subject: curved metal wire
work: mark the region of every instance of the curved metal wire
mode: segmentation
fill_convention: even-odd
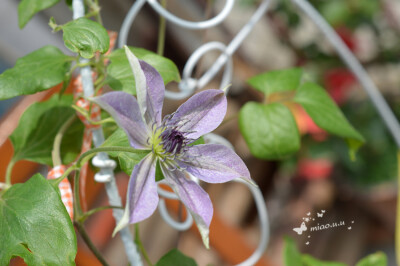
[[[205,21],[195,22],[184,20],[176,16],[169,12],[164,8],[155,0],[147,0],[147,1],[157,13],[165,18],[171,22],[181,27],[194,30],[206,29],[217,25],[223,21],[229,14],[232,9],[234,4],[234,0],[226,0],[225,6],[219,14],[213,18]]]
[[[232,9],[234,4],[234,0],[226,0],[225,6],[219,14],[213,18],[205,21],[195,22],[184,20],[174,15],[169,12],[164,8],[155,0],[137,0],[132,6],[128,12],[124,20],[120,31],[119,38],[118,47],[123,47],[127,42],[129,31],[134,20],[137,14],[147,1],[157,13],[165,18],[171,22],[179,26],[190,29],[198,30],[212,27],[217,25],[223,21],[229,14]]]
[[[177,230],[182,231],[188,230],[192,225],[193,223],[193,219],[191,215],[187,211],[186,220],[183,222],[178,222],[176,221],[170,216],[165,203],[165,200],[162,198],[161,197],[158,206],[158,208],[162,217],[164,220],[166,222],[172,227]]]
[[[236,179],[233,181],[240,183],[245,184],[250,190],[255,201],[260,221],[260,241],[257,248],[249,258],[235,266],[250,266],[255,264],[263,255],[267,247],[269,241],[270,231],[267,208],[265,202],[264,198],[259,188],[254,186],[247,182],[241,179]]]
[[[244,41],[256,24],[267,11],[271,0],[264,0],[250,19],[234,38],[227,46],[219,42],[213,42],[207,43],[199,47],[191,56],[185,65],[181,83],[179,84],[180,92],[174,92],[166,91],[166,97],[172,99],[182,99],[187,97],[197,89],[200,89],[206,86],[216,75],[225,64],[225,68],[220,88],[226,87],[231,81],[233,68],[231,55],[239,48],[240,44]],[[220,50],[222,53],[217,59],[210,69],[200,78],[197,80],[190,77],[193,69],[198,62],[199,59],[207,52],[215,49]]]
[[[140,10],[146,2],[146,0],[136,0],[128,12],[122,24],[118,37],[118,47],[121,48],[125,45],[127,44],[128,34],[129,36],[129,31],[131,27],[133,22]]]
[[[165,95],[166,98],[177,100],[183,99],[191,95],[198,88],[204,87],[198,85],[198,80],[191,77],[194,68],[199,61],[201,57],[205,55],[208,52],[214,50],[218,50],[224,53],[226,49],[226,47],[223,43],[219,42],[210,42],[201,46],[196,50],[192,54],[189,58],[183,70],[182,79],[179,85],[180,92],[174,92],[166,90]],[[220,86],[220,89],[225,88],[231,82],[232,78],[233,65],[231,57],[229,55],[229,59],[226,64],[222,79]]]

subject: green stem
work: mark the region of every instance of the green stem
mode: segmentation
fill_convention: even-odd
[[[53,145],[52,156],[53,165],[55,166],[63,164],[62,163],[61,155],[60,153],[61,149],[61,145],[63,137],[65,133],[75,120],[76,118],[76,116],[74,115],[70,117],[62,126],[55,137]]]
[[[136,153],[134,154],[142,153],[144,154],[150,152],[149,150],[139,150],[129,147],[114,146],[110,146],[108,147],[100,147],[92,149],[82,154],[78,159],[76,164],[79,168],[82,164],[83,160],[87,157],[92,156],[97,153],[102,152],[114,152],[118,151],[123,152]]]
[[[397,187],[398,185],[397,198],[397,202],[396,219],[395,238],[395,251],[396,255],[397,265],[400,265],[400,149],[397,154],[397,160],[398,174],[398,178],[397,183],[398,181]]]
[[[72,108],[76,111],[83,115],[91,124],[95,125],[99,125],[107,123],[116,123],[114,119],[111,117],[99,121],[95,121],[90,118],[86,110],[76,105],[71,105]]]
[[[144,258],[149,266],[153,266],[153,265],[140,239],[139,229],[139,225],[137,222],[135,225],[135,242],[136,244],[139,248]]]
[[[75,221],[74,224],[78,231],[82,237],[86,244],[96,257],[102,264],[103,265],[107,266],[109,265],[102,256],[98,249],[95,246],[89,237],[82,223]]]
[[[81,217],[83,213],[81,206],[80,199],[79,186],[80,180],[79,175],[80,177],[80,172],[78,169],[75,173],[74,178],[74,186],[73,197],[73,201],[74,217]]]
[[[162,16],[160,16],[159,28],[158,35],[158,41],[157,50],[157,54],[162,56],[164,53],[165,42],[166,26],[166,21],[164,17]],[[167,4],[166,0],[161,0],[161,5],[165,8],[166,8]]]
[[[123,207],[121,206],[102,206],[88,211],[84,213],[81,217],[77,217],[77,219],[78,221],[83,223],[84,221],[92,215],[100,211],[108,209],[123,209]]]
[[[79,63],[79,61],[77,61],[77,63],[73,66],[71,68],[69,72],[72,76],[72,73],[78,68],[82,68],[88,66],[95,66],[95,64],[91,61],[84,63]],[[74,58],[74,60],[79,60],[79,58]]]
[[[54,183],[53,184],[58,186],[61,181],[69,175],[72,171],[80,169],[74,165],[70,166],[72,167],[67,168],[63,175],[58,178],[54,179],[50,179],[50,182]]]
[[[14,166],[16,162],[17,161],[13,159],[15,158],[12,158],[7,167],[6,171],[5,182],[7,186],[11,186],[11,178],[13,166]]]
[[[91,0],[84,0],[85,4],[89,7],[89,13],[87,13],[87,15],[94,16],[99,24],[103,25],[100,13],[100,8],[97,0],[94,2]]]
[[[97,95],[99,91],[103,86],[104,88],[105,83],[106,85],[107,83],[105,79],[103,80],[99,83],[96,85],[95,86],[95,91],[94,95]]]
[[[97,20],[97,16],[99,13],[99,11],[97,10],[93,11],[92,11],[88,13],[86,13],[84,17],[87,18],[96,17],[96,21]]]

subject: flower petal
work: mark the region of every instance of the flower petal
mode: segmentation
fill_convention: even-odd
[[[153,158],[153,154],[149,154],[138,164],[134,167],[128,187],[128,198],[130,214],[130,223],[136,223],[141,221],[149,217],[155,210],[157,206],[159,198],[157,192],[157,188],[155,180],[155,159]]]
[[[203,135],[212,131],[221,123],[225,115],[227,107],[227,100],[223,91],[219,90],[209,89],[195,94],[179,107],[169,122],[176,125],[181,132],[192,132],[187,135],[188,138],[196,139]]]
[[[162,124],[161,123],[161,115],[164,97],[164,93],[165,89],[163,81],[159,73],[150,65],[143,61],[139,61],[133,53],[129,49],[126,45],[125,47],[125,51],[132,70],[133,74],[135,78],[136,90],[139,106],[141,113],[144,118],[147,125],[151,127],[154,122],[158,125]]]
[[[197,178],[198,178],[209,183],[221,183],[229,181],[235,178],[242,178],[250,183],[254,183],[251,179],[249,171],[242,159],[231,149],[223,145],[217,144],[202,144],[189,147],[182,161],[177,162],[180,166]]]
[[[209,249],[209,227],[212,219],[213,211],[213,206],[208,194],[196,183],[194,181],[187,179],[184,173],[178,170],[172,171],[168,170],[162,163],[161,168],[167,182],[178,196],[187,208],[195,221],[203,240],[204,245]]]
[[[148,218],[155,210],[159,200],[155,178],[155,162],[152,154],[149,154],[144,158],[135,166],[129,181],[126,204],[123,217],[114,230],[114,234],[129,224],[136,223]]]
[[[147,140],[150,134],[148,129],[145,125],[140,114],[139,106],[134,96],[124,92],[118,91],[114,92],[110,92],[98,97],[93,98],[93,101],[99,105],[111,115],[116,121],[120,127],[124,129],[130,141],[131,146],[135,148],[142,149],[148,147]]]

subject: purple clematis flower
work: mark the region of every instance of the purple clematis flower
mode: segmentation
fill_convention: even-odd
[[[159,73],[151,66],[143,61],[139,61],[126,46],[126,53],[135,78],[137,99],[131,95],[124,92],[110,92],[93,100],[111,114],[120,127],[124,129],[133,148],[152,150],[134,168],[129,182],[125,212],[114,232],[118,231],[127,225],[139,222],[149,217],[156,209],[159,199],[155,177],[156,165],[158,161],[166,181],[185,205],[194,219],[202,236],[204,244],[208,247],[208,234],[213,212],[213,206],[207,193],[195,182],[188,178],[188,173],[201,180],[211,183],[220,183],[229,181],[235,178],[242,178],[252,183],[250,174],[242,159],[230,149],[222,145],[212,144],[206,144],[190,146],[195,140],[219,126],[225,116],[227,105],[227,100],[223,90],[207,90],[196,94],[179,107],[175,113],[166,116],[162,119],[161,115],[165,89],[163,81]]]

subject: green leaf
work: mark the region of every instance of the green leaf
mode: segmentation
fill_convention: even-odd
[[[253,77],[248,80],[249,85],[262,92],[267,96],[273,93],[287,91],[292,91],[297,89],[300,85],[301,79],[303,73],[301,68],[290,68],[292,69],[279,70],[275,71],[271,71]]]
[[[351,10],[349,7],[347,0],[336,0],[334,1],[329,1],[323,2],[323,3],[321,7],[321,13],[328,22],[333,26],[337,26],[342,24],[346,22],[351,16]]]
[[[55,95],[49,100],[45,102],[34,103],[25,111],[21,118],[17,127],[10,137],[14,150],[13,160],[16,161],[24,159],[48,165],[52,165],[51,151],[52,151],[54,139],[60,128],[68,118],[76,113],[70,106],[72,103],[72,95],[64,96],[60,99]],[[68,139],[64,140],[61,149],[64,163],[69,163],[79,154],[80,150],[79,144],[81,143],[83,132],[83,126],[76,125],[67,132]]]
[[[286,106],[280,103],[273,103],[266,105],[253,102],[248,102],[241,108],[239,115],[239,122],[240,130],[252,154],[256,157],[262,159],[279,159],[287,156],[297,151],[300,147],[300,138],[297,126],[292,114]]]
[[[161,169],[160,163],[159,160],[157,160],[156,165],[155,178],[156,182],[163,180],[165,178]]]
[[[198,138],[196,141],[195,141],[188,145],[191,146],[202,144],[205,144],[205,141],[203,137]]]
[[[70,69],[71,57],[64,54],[57,48],[53,46],[45,46],[17,60],[16,65],[12,68],[7,70],[0,75],[0,100],[8,99],[17,96],[31,94],[48,89],[62,82],[63,82],[66,72]]]
[[[17,256],[23,258],[28,265],[75,265],[74,261],[77,250],[77,242],[72,223],[58,193],[41,174],[37,174],[25,183],[21,184],[15,184],[4,193],[0,198],[0,233],[2,241],[0,241],[0,265],[8,265],[11,258]]]
[[[84,130],[84,124],[78,119],[76,119],[64,134],[61,145],[61,155],[63,164],[66,165],[71,163],[76,160],[81,151],[82,147],[83,138]]]
[[[284,240],[285,244],[284,249],[284,260],[285,266],[302,266],[301,259],[301,255],[297,248],[295,243],[293,239],[288,237],[285,237]]]
[[[123,152],[120,151],[110,152],[107,153],[112,157],[118,158],[119,163],[122,170],[129,175],[132,173],[134,166],[140,162],[149,152],[148,150],[137,150],[137,153]],[[102,147],[118,146],[125,147],[129,147],[130,145],[129,141],[125,133],[122,129],[118,129],[108,138],[105,141],[101,146]]]
[[[59,27],[63,30],[63,38],[65,46],[73,52],[78,53],[85,58],[89,58],[93,57],[95,52],[99,52],[104,53],[108,51],[109,47],[109,37],[107,32],[105,28],[100,24],[96,22],[86,18],[79,18]]]
[[[387,260],[386,255],[382,252],[376,252],[376,253],[369,255],[361,260],[355,265],[357,266],[387,266]]]
[[[19,27],[22,29],[29,21],[35,14],[56,4],[60,1],[58,0],[23,0],[19,3],[18,8],[18,13]]]
[[[284,240],[285,244],[284,249],[284,258],[285,266],[345,266],[347,265],[339,262],[333,262],[321,261],[307,254],[301,254],[298,249],[293,239],[285,236]]]
[[[72,9],[72,1],[74,0],[65,0],[65,2],[68,7]]]
[[[319,260],[307,254],[303,254],[305,255],[302,255],[302,265],[305,266],[347,266],[347,264],[342,263],[338,262],[334,262],[324,261]]]
[[[300,104],[317,125],[328,132],[344,138],[346,139],[350,148],[352,157],[356,151],[364,142],[364,139],[362,135],[355,130],[332,99],[330,97],[325,90],[316,84],[307,82],[301,85],[295,94],[294,101]]]
[[[173,249],[170,251],[161,258],[155,265],[156,266],[172,266],[170,265],[177,266],[197,266],[195,260],[185,255],[178,250],[177,249]]]
[[[112,89],[117,90],[121,90],[136,96],[135,80],[127,58],[124,49],[117,49],[109,55],[111,62],[107,69],[108,76],[107,77],[106,82]],[[179,82],[180,78],[179,71],[175,64],[169,59],[158,55],[150,51],[141,48],[129,47],[136,57],[140,59],[145,61],[156,69],[160,74],[163,79],[165,85],[169,83],[169,82],[174,81]]]

